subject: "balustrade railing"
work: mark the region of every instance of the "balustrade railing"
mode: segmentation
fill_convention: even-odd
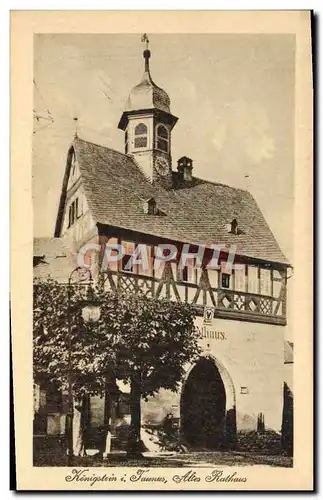
[[[167,269],[160,278],[120,271],[107,270],[101,277],[102,282],[106,288],[116,292],[124,292],[137,294],[141,293],[148,297],[164,298],[177,301],[189,302],[196,306],[197,314],[201,313],[205,305],[213,305],[216,309],[216,314],[223,317],[272,323],[285,324],[286,320],[286,306],[285,283],[282,277],[280,294],[276,297],[229,289],[212,287],[209,282],[206,269],[199,284],[175,280],[170,267],[167,273]]]

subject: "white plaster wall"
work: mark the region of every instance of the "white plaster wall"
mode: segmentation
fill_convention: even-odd
[[[149,181],[152,181],[153,175],[153,156],[151,151],[140,151],[133,154],[133,157],[136,162],[146,177]]]
[[[197,317],[195,323],[201,330],[203,337],[200,342],[204,351],[203,355],[210,356],[218,361],[231,379],[234,387],[237,419],[237,430],[256,430],[257,424],[257,417],[261,411],[264,415],[266,429],[272,429],[278,432],[281,430],[283,402],[283,384],[286,379],[286,365],[284,365],[284,327],[278,326],[219,319],[214,319],[212,326],[204,326],[202,317]],[[167,390],[161,390],[156,396],[148,398],[148,402],[142,400],[142,423],[155,422],[161,422],[169,411],[176,417],[180,418],[180,408],[181,386],[180,384],[177,394]],[[94,418],[103,419],[101,414],[103,403],[102,399],[98,404],[97,410],[92,409],[93,413],[99,413]]]
[[[249,430],[256,429],[257,417],[260,412],[264,413],[266,429],[280,431],[282,419],[284,370],[284,327],[278,326],[219,319],[214,319],[212,326],[207,326],[203,331],[204,337],[200,341],[205,355],[209,355],[218,360],[228,373],[232,380],[235,391],[238,430]],[[169,391],[162,391],[157,398],[152,398],[142,404],[143,422],[155,412],[157,420],[162,419],[169,410],[176,416],[179,416],[180,408],[180,391],[176,394]],[[197,316],[196,324],[199,328],[203,328],[203,318]]]
[[[95,226],[94,220],[89,210],[87,201],[83,191],[82,184],[79,187],[68,200],[65,207],[63,228],[62,235],[66,235],[72,241],[77,243],[79,241]],[[78,199],[79,213],[82,214],[74,223],[71,227],[68,228],[68,224],[69,208],[72,203],[77,197]]]

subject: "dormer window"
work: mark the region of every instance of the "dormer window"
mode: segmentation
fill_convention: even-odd
[[[135,137],[134,142],[134,147],[137,148],[143,148],[147,147],[148,137],[148,131],[147,127],[144,123],[140,123],[135,127],[134,132]]]
[[[157,136],[156,140],[157,144],[157,149],[158,149],[167,153],[168,153],[169,149],[169,135],[168,130],[164,125],[160,124],[157,127],[156,132],[156,136]]]
[[[226,230],[227,228],[228,233],[235,234],[243,234],[243,232],[239,229],[238,228],[238,224],[237,219],[234,218],[230,223],[226,225]]]
[[[154,198],[150,198],[142,202],[143,214],[153,215],[157,215],[158,213],[156,201]]]
[[[231,223],[231,233],[236,234],[237,234],[238,230],[238,223],[236,219],[233,219]]]

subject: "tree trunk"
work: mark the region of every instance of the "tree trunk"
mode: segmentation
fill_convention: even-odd
[[[105,392],[104,403],[105,404],[104,411],[104,427],[105,433],[103,437],[102,450],[101,450],[104,458],[108,456],[111,451],[111,431],[112,409],[113,402],[112,397],[108,388],[109,387],[110,377],[108,377],[106,384],[107,388]]]
[[[141,442],[140,438],[141,424],[141,388],[137,378],[134,376],[131,377],[130,400],[131,422],[129,431],[128,442],[128,454],[135,455],[141,454]]]
[[[87,397],[82,400],[74,400],[73,419],[73,456],[85,456],[86,454],[85,450],[84,435],[85,429],[87,425],[86,413]]]

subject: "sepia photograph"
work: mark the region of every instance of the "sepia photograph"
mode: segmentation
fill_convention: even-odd
[[[38,30],[32,34],[32,140],[31,163],[33,268],[30,276],[32,367],[30,430],[32,470],[61,470],[66,487],[135,488],[222,488],[247,488],[248,471],[292,471],[295,467],[295,386],[294,345],[297,350],[297,302],[296,298],[297,251],[295,247],[297,124],[296,99],[297,67],[296,34],[292,32],[156,32],[147,28],[114,33]]]
[[[287,35],[45,35],[34,38],[34,143],[33,157],[34,251],[34,464],[63,466],[74,457],[90,457],[96,465],[113,465],[130,460],[160,465],[218,463],[292,466],[293,442],[293,336],[288,324],[287,292],[292,275],[293,153],[295,36]]]

